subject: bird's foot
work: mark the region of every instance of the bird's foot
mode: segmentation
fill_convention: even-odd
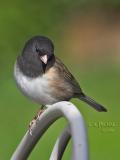
[[[35,126],[37,122],[37,118],[35,116],[29,124],[29,132],[31,136],[32,134],[32,127],[34,124]]]
[[[40,109],[37,114],[37,119],[39,119],[42,113],[46,110],[46,106],[42,105]]]
[[[42,105],[40,109],[37,113],[37,114],[32,120],[29,124],[29,132],[31,136],[32,134],[32,126],[36,125],[37,123],[38,118],[39,119],[41,115],[45,110],[44,108],[46,108]]]

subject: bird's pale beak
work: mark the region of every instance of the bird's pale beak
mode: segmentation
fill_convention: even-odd
[[[48,59],[47,55],[44,55],[40,57],[41,61],[45,64],[47,64]]]

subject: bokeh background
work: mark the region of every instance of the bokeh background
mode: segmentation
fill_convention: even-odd
[[[45,35],[51,38],[55,44],[55,53],[68,67],[80,83],[84,91],[89,95],[106,106],[108,109],[108,113],[98,113],[88,106],[78,100],[71,100],[79,108],[83,115],[85,120],[88,133],[89,149],[89,154],[90,160],[96,160],[107,159],[111,160],[115,159],[119,159],[120,155],[120,95],[120,0],[99,0],[95,1],[83,0],[63,0],[59,1],[53,0],[49,1],[49,0],[40,1],[36,0],[33,1],[15,0],[10,1],[0,1],[0,160],[9,160],[13,152],[28,128],[29,123],[38,110],[39,106],[31,102],[20,93],[15,84],[13,77],[13,68],[17,55],[20,54],[22,48],[26,40],[35,35]],[[39,159],[48,160],[54,143],[61,130],[65,127],[67,123],[64,119],[60,119],[50,128],[37,145],[28,160]],[[71,141],[63,158],[63,160],[70,159],[71,153]]]

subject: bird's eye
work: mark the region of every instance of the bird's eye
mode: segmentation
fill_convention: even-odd
[[[37,48],[36,47],[36,52],[39,53],[41,51]]]

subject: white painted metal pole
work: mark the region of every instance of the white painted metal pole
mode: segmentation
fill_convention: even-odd
[[[86,132],[85,128],[84,121],[81,114],[77,108],[71,103],[70,102],[62,101],[64,102],[59,102],[55,104],[51,105],[48,106],[48,110],[47,108],[43,114],[41,114],[41,115],[37,123],[37,124],[32,126],[32,137],[29,132],[26,133],[21,142],[14,153],[11,158],[11,160],[26,160],[36,144],[41,137],[51,124],[56,120],[62,116],[63,116],[68,120],[71,132],[73,148],[72,160],[88,160],[88,150],[87,145]]]
[[[69,141],[71,137],[70,128],[68,127],[67,126],[58,138],[55,144],[52,152],[50,158],[50,160],[61,160],[65,150]]]

